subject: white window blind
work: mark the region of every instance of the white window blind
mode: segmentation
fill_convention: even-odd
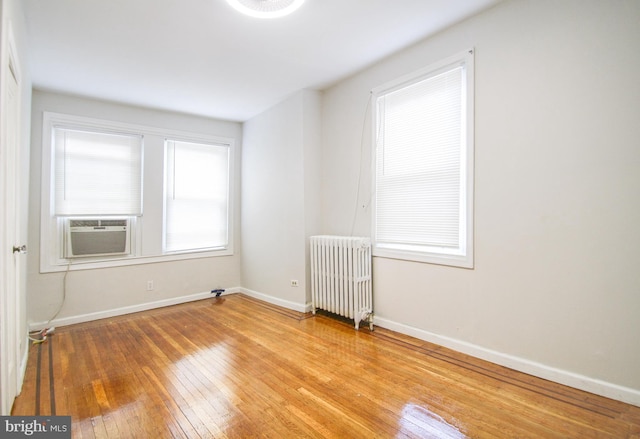
[[[142,136],[85,131],[65,128],[55,128],[53,132],[55,145],[54,214],[59,216],[80,215],[142,215]]]
[[[468,179],[468,97],[467,64],[463,61],[427,72],[421,72],[408,80],[407,77],[376,92],[375,177],[374,242],[378,249],[392,249],[407,253],[423,253],[465,256],[467,251],[468,205],[469,190]]]
[[[165,214],[165,232],[164,251],[169,252],[211,248],[223,248],[228,246],[229,238],[228,218],[229,214],[229,175],[230,145],[206,144],[172,140],[166,140]]]

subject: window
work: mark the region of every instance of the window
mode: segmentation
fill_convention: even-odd
[[[375,256],[395,258],[472,268],[473,260],[473,50],[401,78],[373,90],[374,107],[374,154],[375,160],[374,183],[373,235]]]
[[[166,140],[165,219],[164,248],[166,252],[193,250],[207,248],[224,248],[228,243],[229,169],[229,145],[204,144],[171,140]]]
[[[142,214],[142,136],[95,132],[59,127],[54,127],[55,168],[54,191],[55,192],[54,211],[57,216],[84,215],[125,215],[138,216]]]
[[[40,260],[41,272],[62,271],[72,262],[74,269],[96,268],[233,254],[232,212],[233,176],[233,139],[55,113],[44,112],[43,124],[42,181]]]

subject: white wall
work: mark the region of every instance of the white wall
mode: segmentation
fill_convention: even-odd
[[[319,147],[319,93],[304,89],[283,102],[246,122],[243,131],[242,186],[242,285],[249,294],[295,309],[304,310],[310,299],[308,283],[308,237],[318,232],[320,214],[319,193],[320,188],[319,173],[320,166]],[[291,287],[290,280],[299,280],[299,287]]]
[[[376,323],[541,376],[640,405],[640,269],[640,196],[640,79],[640,49],[640,1],[508,1],[401,52],[326,91],[323,96],[323,233],[370,235],[370,119],[364,123],[365,139],[361,137],[370,89],[470,47],[475,47],[476,88],[475,145],[475,269],[471,270],[378,258],[374,259],[374,296]],[[362,194],[356,205],[358,169],[364,170]],[[361,158],[361,140],[368,146]],[[354,208],[359,212],[353,228]]]
[[[66,276],[67,289],[65,303],[57,319],[67,323],[106,316],[163,304],[176,303],[215,288],[234,288],[240,286],[240,258],[236,251],[235,255],[136,265],[122,267],[72,271]],[[236,138],[236,187],[240,185],[241,125],[237,123],[139,108],[48,92],[35,90],[33,94],[32,114],[31,185],[29,234],[28,285],[29,320],[32,324],[46,322],[56,313],[63,296],[64,273],[39,273],[40,208],[42,128],[43,112],[49,111],[207,135]],[[239,241],[239,203],[236,198],[235,203],[235,241]],[[154,291],[146,291],[147,280],[154,280]]]

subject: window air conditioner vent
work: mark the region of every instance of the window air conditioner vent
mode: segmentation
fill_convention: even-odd
[[[126,255],[130,253],[130,228],[129,219],[68,219],[66,230],[65,258],[73,258],[120,255]]]

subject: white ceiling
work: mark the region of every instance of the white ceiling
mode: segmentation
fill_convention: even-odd
[[[243,122],[297,91],[306,88],[320,89],[348,76],[398,50],[412,44],[494,4],[500,0],[306,0],[301,8],[288,17],[266,20],[242,16],[222,0],[25,0],[26,17],[30,38],[29,59],[34,87],[142,106]]]

